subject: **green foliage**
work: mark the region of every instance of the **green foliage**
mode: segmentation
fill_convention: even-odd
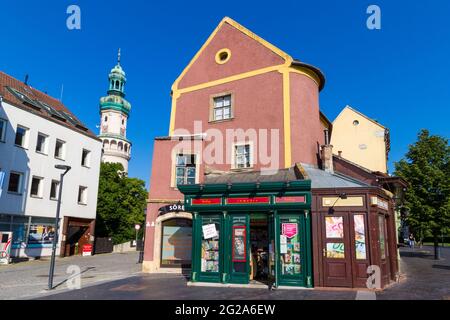
[[[145,188],[145,182],[139,179],[133,178],[129,178],[121,173],[123,170],[123,165],[114,163],[102,163],[100,173],[99,188],[97,210],[96,233],[96,237],[112,237],[115,244],[129,241],[135,238],[135,233],[134,224],[143,224],[145,221],[144,210],[146,206],[147,192]]]
[[[395,164],[396,171],[395,174],[407,181],[409,185],[405,197],[405,204],[409,211],[407,222],[419,238],[422,239],[427,236],[431,236],[436,240],[442,233],[447,234],[450,229],[450,169],[449,165],[450,149],[446,138],[434,135],[430,135],[427,130],[422,130],[418,135],[418,141],[414,144],[409,146],[409,150],[406,155],[406,159],[403,159]]]

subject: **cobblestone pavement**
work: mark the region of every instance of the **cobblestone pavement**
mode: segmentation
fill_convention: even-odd
[[[266,289],[231,288],[203,287],[190,287],[186,285],[187,279],[181,275],[159,274],[152,274],[148,275],[140,275],[83,289],[45,297],[45,299],[126,299],[137,300],[141,299],[176,300],[185,300],[189,299],[198,300],[208,299],[221,300],[313,300],[317,299],[326,300],[353,300],[362,297],[369,299],[375,298],[370,292],[338,289],[322,290],[280,290],[270,291]],[[402,260],[401,265],[406,279],[381,292],[376,293],[377,299],[447,299],[450,295],[450,249],[443,249],[442,254],[443,259],[438,261],[433,260],[433,248],[414,249],[402,248],[401,253]]]
[[[138,274],[141,270],[141,264],[137,264],[139,256],[137,252],[129,253],[117,253],[97,255],[88,257],[84,257],[78,256],[74,257],[60,258],[56,259],[55,275],[53,284],[58,287],[52,293],[62,292],[67,289],[67,279],[72,276],[68,272],[68,267],[72,265],[79,267],[82,274],[81,279],[81,283],[82,287],[125,278]],[[47,290],[50,259],[46,258],[44,259],[18,263],[4,266],[0,265],[0,299],[24,299],[48,294]]]

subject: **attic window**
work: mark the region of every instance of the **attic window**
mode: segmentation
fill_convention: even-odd
[[[228,49],[222,49],[217,52],[215,57],[216,63],[220,64],[224,64],[229,61],[229,60],[231,57],[231,51]]]
[[[358,120],[354,120],[353,123],[354,126],[358,126],[359,125],[359,121]]]

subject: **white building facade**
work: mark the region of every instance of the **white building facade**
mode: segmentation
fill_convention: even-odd
[[[128,164],[131,157],[131,142],[126,137],[127,126],[131,105],[125,98],[125,91],[126,75],[120,64],[120,51],[119,49],[118,61],[117,65],[112,69],[109,75],[109,85],[108,96],[100,98],[100,110],[101,120],[99,137],[103,143],[103,151],[102,162],[113,163],[118,163],[123,164],[124,172],[128,174]]]
[[[7,75],[0,73],[0,155],[0,231],[13,231],[12,257],[37,257],[51,255],[51,246],[54,235],[61,171],[54,165],[67,165],[72,168],[64,177],[62,191],[58,251],[61,256],[81,254],[83,245],[93,245],[97,202],[97,197],[102,144],[100,140],[77,120],[59,101],[48,96]]]

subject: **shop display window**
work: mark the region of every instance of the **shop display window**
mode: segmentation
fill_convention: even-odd
[[[219,272],[219,261],[220,253],[219,255],[220,225],[218,219],[204,217],[202,223],[202,232],[201,265],[201,272],[206,272],[215,273]]]
[[[355,241],[355,245],[356,259],[360,260],[364,260],[367,258],[366,249],[365,225],[364,222],[364,215],[354,215],[354,227]]]

